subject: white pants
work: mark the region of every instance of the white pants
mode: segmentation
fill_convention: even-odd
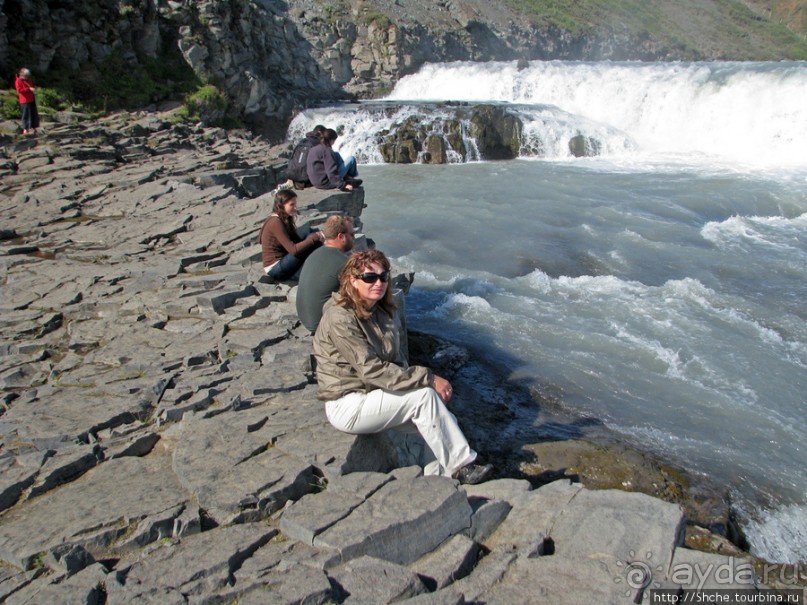
[[[404,427],[409,423],[414,425],[434,455],[435,461],[424,466],[424,474],[450,476],[459,469],[473,462],[477,455],[470,447],[457,423],[455,416],[449,411],[434,389],[426,387],[414,391],[395,393],[378,389],[367,393],[351,393],[339,399],[326,402],[326,414],[329,421],[338,430],[351,434],[370,434],[393,428]]]

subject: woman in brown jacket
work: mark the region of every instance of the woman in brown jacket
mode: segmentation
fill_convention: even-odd
[[[325,240],[320,231],[312,232],[304,237],[296,230],[295,219],[297,212],[297,194],[291,190],[282,190],[276,194],[272,213],[265,221],[259,233],[258,240],[262,248],[262,260],[265,273],[277,281],[295,278],[308,255]]]
[[[314,353],[317,364],[318,398],[325,401],[327,418],[336,429],[352,434],[367,434],[413,424],[434,456],[424,469],[425,474],[453,477],[463,483],[478,483],[489,478],[493,470],[491,465],[480,466],[473,463],[478,455],[471,449],[454,416],[445,406],[454,393],[449,381],[434,374],[424,366],[408,366],[400,351],[400,337],[394,317],[395,306],[389,286],[390,263],[382,251],[366,250],[352,254],[340,275],[340,288],[324,306],[323,315],[314,337]]]

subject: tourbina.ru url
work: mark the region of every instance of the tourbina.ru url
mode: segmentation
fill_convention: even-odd
[[[650,589],[647,594],[649,598],[646,602],[652,604],[677,604],[690,603],[723,604],[729,605],[740,604],[763,605],[805,605],[805,590],[801,589],[776,590],[770,589],[709,589],[699,590],[685,589],[681,590],[675,589],[666,590],[656,589]]]

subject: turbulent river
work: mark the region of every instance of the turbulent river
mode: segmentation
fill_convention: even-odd
[[[378,112],[378,102],[321,108],[300,113],[289,129],[291,141],[319,122],[339,130],[338,151],[358,156],[366,188],[365,230],[402,270],[417,272],[407,303],[410,326],[460,342],[493,362],[504,362],[539,391],[558,393],[567,412],[598,419],[625,439],[729,487],[754,552],[770,560],[793,563],[807,558],[807,259],[807,63],[608,63],[534,62],[520,71],[514,63],[463,63],[430,65],[400,81]],[[450,165],[383,165],[378,139],[428,103],[445,101],[502,103],[518,113],[524,124],[519,159],[497,162],[449,153]],[[602,143],[597,157],[572,158],[567,141],[580,133]]]

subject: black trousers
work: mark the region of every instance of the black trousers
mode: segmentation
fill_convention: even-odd
[[[22,128],[25,130],[29,130],[39,128],[40,121],[36,103],[25,103],[21,104],[21,116]]]

